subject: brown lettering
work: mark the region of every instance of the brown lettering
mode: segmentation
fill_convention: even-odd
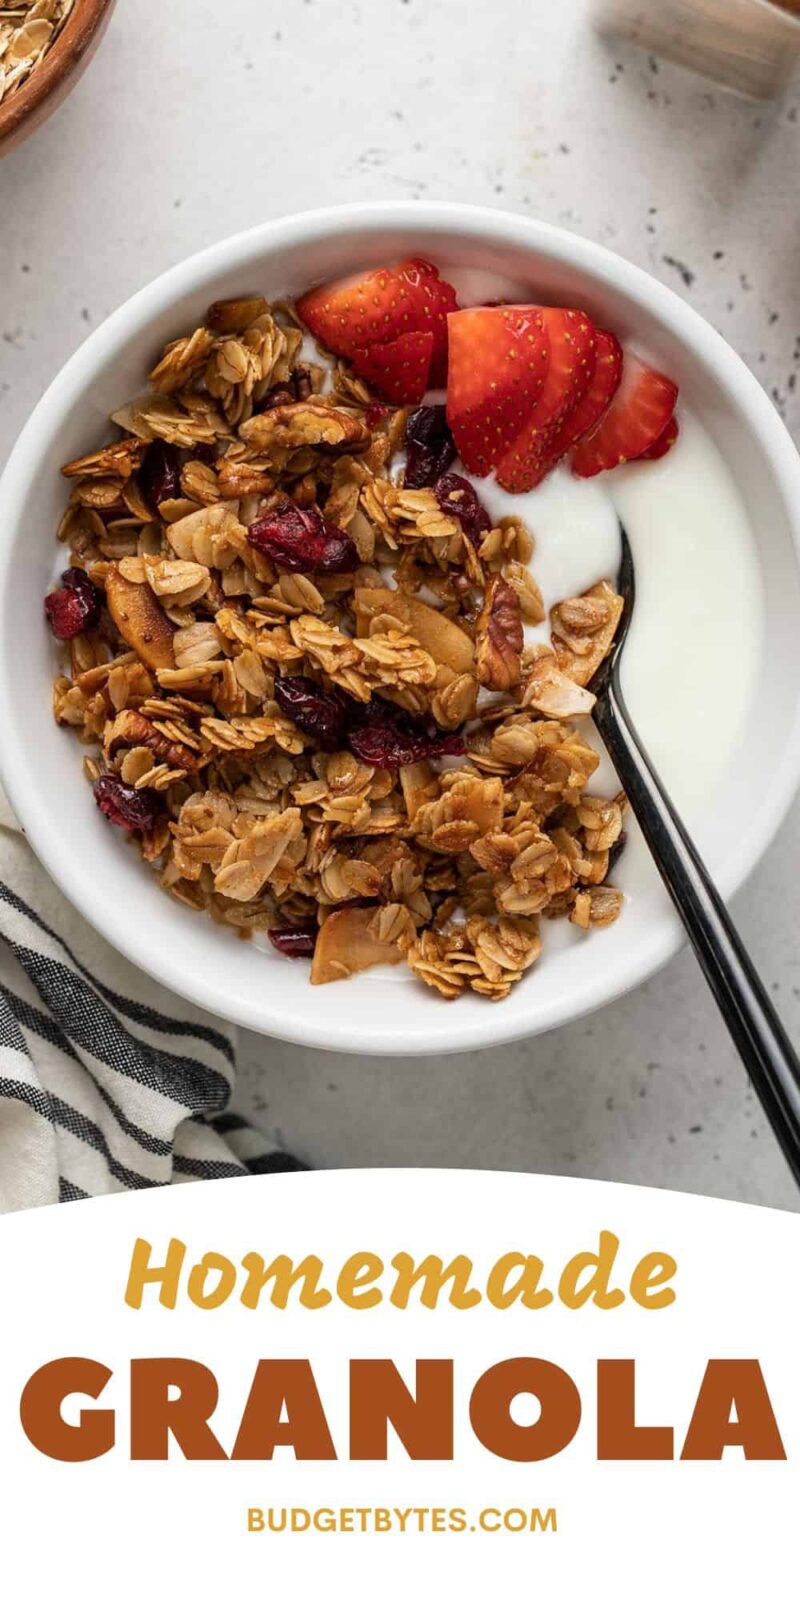
[[[356,1360],[350,1362],[350,1458],[354,1460],[386,1460],[388,1424],[392,1425],[410,1458],[416,1460],[451,1460],[453,1455],[453,1362],[448,1360],[421,1359],[416,1362],[416,1395],[411,1393],[391,1360]]]
[[[564,1449],[576,1435],[581,1415],[581,1403],[579,1393],[573,1381],[563,1369],[545,1360],[534,1358],[516,1358],[503,1361],[488,1369],[475,1384],[470,1401],[470,1418],[474,1432],[485,1448],[507,1460],[531,1462],[549,1458]],[[534,1424],[518,1425],[510,1416],[510,1405],[515,1396],[523,1393],[533,1394],[540,1400],[541,1414]]]
[[[131,1361],[131,1460],[167,1460],[169,1456],[169,1437],[171,1432],[184,1456],[190,1460],[224,1460],[226,1454],[208,1423],[218,1401],[218,1386],[213,1372],[203,1364],[186,1358],[171,1357],[138,1359]],[[178,1397],[170,1398],[170,1387],[178,1387]]]
[[[673,1431],[671,1427],[638,1426],[635,1417],[635,1362],[631,1360],[598,1360],[597,1386],[597,1460],[673,1460]]]
[[[86,1395],[93,1399],[99,1398],[113,1374],[105,1365],[86,1358],[73,1357],[54,1360],[38,1369],[26,1383],[20,1402],[20,1418],[25,1434],[37,1450],[53,1459],[66,1462],[81,1462],[98,1458],[112,1449],[115,1441],[114,1410],[81,1410],[79,1422],[73,1426],[64,1420],[61,1411],[62,1402],[72,1394]]]
[[[735,1360],[713,1359],[708,1362],[681,1455],[681,1460],[719,1460],[727,1447],[739,1445],[748,1460],[786,1460],[786,1454],[759,1362],[753,1359]]]
[[[297,1460],[336,1460],[336,1453],[310,1363],[306,1360],[260,1360],[250,1390],[231,1458],[237,1460],[271,1460],[276,1445],[292,1446]],[[285,1407],[286,1421],[280,1420]]]

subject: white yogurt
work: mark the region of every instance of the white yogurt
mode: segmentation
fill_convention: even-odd
[[[523,495],[505,492],[492,477],[482,480],[471,478],[479,497],[495,524],[504,516],[520,517],[536,540],[530,568],[541,590],[547,612],[560,599],[579,594],[602,578],[615,577],[620,565],[619,517],[599,479],[578,480],[567,467],[558,467],[535,490]],[[538,627],[526,629],[526,637],[550,642],[549,621]]]
[[[681,410],[681,433],[675,447],[661,462],[633,464],[607,475],[607,491],[630,537],[635,563],[637,594],[632,627],[623,658],[622,685],[628,707],[656,766],[661,770],[677,803],[691,811],[708,802],[709,793],[741,749],[743,730],[754,703],[765,630],[762,575],[744,504],[725,461],[697,419]]]
[[[622,679],[626,702],[640,735],[679,809],[693,817],[733,759],[755,692],[764,627],[761,573],[744,506],[728,467],[698,420],[680,405],[681,434],[674,448],[659,462],[632,464],[581,482],[565,468],[559,468],[529,495],[507,495],[492,479],[472,481],[493,518],[516,513],[537,537],[532,569],[547,608],[567,596],[580,593],[602,577],[616,578],[620,556],[617,518],[623,520],[634,554],[637,592],[634,620],[625,648]],[[447,269],[462,305],[530,299],[530,288],[483,269]],[[548,638],[546,626],[532,635]]]
[[[633,550],[637,589],[634,617],[623,660],[622,682],[628,708],[645,745],[679,809],[689,817],[708,804],[709,794],[733,759],[755,692],[763,633],[763,600],[760,569],[744,506],[724,460],[697,419],[681,407],[679,441],[662,461],[633,464],[582,482],[561,466],[529,494],[508,495],[492,479],[472,480],[492,519],[511,514],[522,517],[536,541],[531,567],[548,609],[559,600],[581,592],[603,577],[615,579],[620,563],[619,520],[623,522]],[[547,625],[533,636],[548,638]],[[598,775],[601,787],[609,773]]]

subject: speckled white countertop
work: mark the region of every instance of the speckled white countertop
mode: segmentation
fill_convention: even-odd
[[[678,289],[721,330],[752,366],[800,438],[800,84],[775,108],[754,107],[674,68],[596,39],[581,0],[495,0],[491,8],[450,0],[235,0],[216,10],[189,0],[122,0],[98,56],[67,102],[44,128],[0,163],[0,464],[43,388],[91,327],[154,274],[205,244],[273,215],[339,201],[386,198],[447,198],[496,205],[561,223],[620,251]],[[590,1019],[529,1043],[441,1060],[355,1059],[244,1037],[239,1103],[313,1164],[508,1167],[650,1183],[800,1209],[800,1204],[690,955],[685,954],[638,992]],[[800,1036],[800,809],[796,809],[754,879],[736,901],[737,918],[795,1036]]]

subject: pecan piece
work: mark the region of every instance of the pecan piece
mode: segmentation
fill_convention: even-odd
[[[158,761],[165,763],[171,768],[181,768],[188,772],[197,770],[197,758],[188,747],[176,741],[171,740],[158,730],[150,720],[136,711],[124,710],[117,715],[106,739],[106,754],[112,758],[121,747],[146,747],[150,749]]]
[[[371,442],[370,431],[364,422],[353,414],[318,401],[308,400],[275,406],[252,417],[240,427],[240,436],[249,445],[259,451],[313,449],[332,454],[365,450]]]
[[[260,463],[236,457],[225,457],[218,463],[217,474],[219,494],[223,500],[232,499],[251,494],[262,495],[268,494],[274,489],[276,481],[274,473],[267,471]]]
[[[523,634],[519,596],[500,574],[495,574],[490,580],[486,590],[484,604],[476,626],[476,650],[478,679],[482,686],[500,691],[507,691],[519,684],[521,676],[521,656],[523,645]]]

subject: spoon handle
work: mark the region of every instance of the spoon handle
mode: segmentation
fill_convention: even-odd
[[[607,691],[598,699],[593,717],[615,766],[656,865],[681,918],[713,994],[795,1178],[800,1185],[800,1061],[696,849],[670,801],[637,736],[626,709],[616,670],[612,671]]]

